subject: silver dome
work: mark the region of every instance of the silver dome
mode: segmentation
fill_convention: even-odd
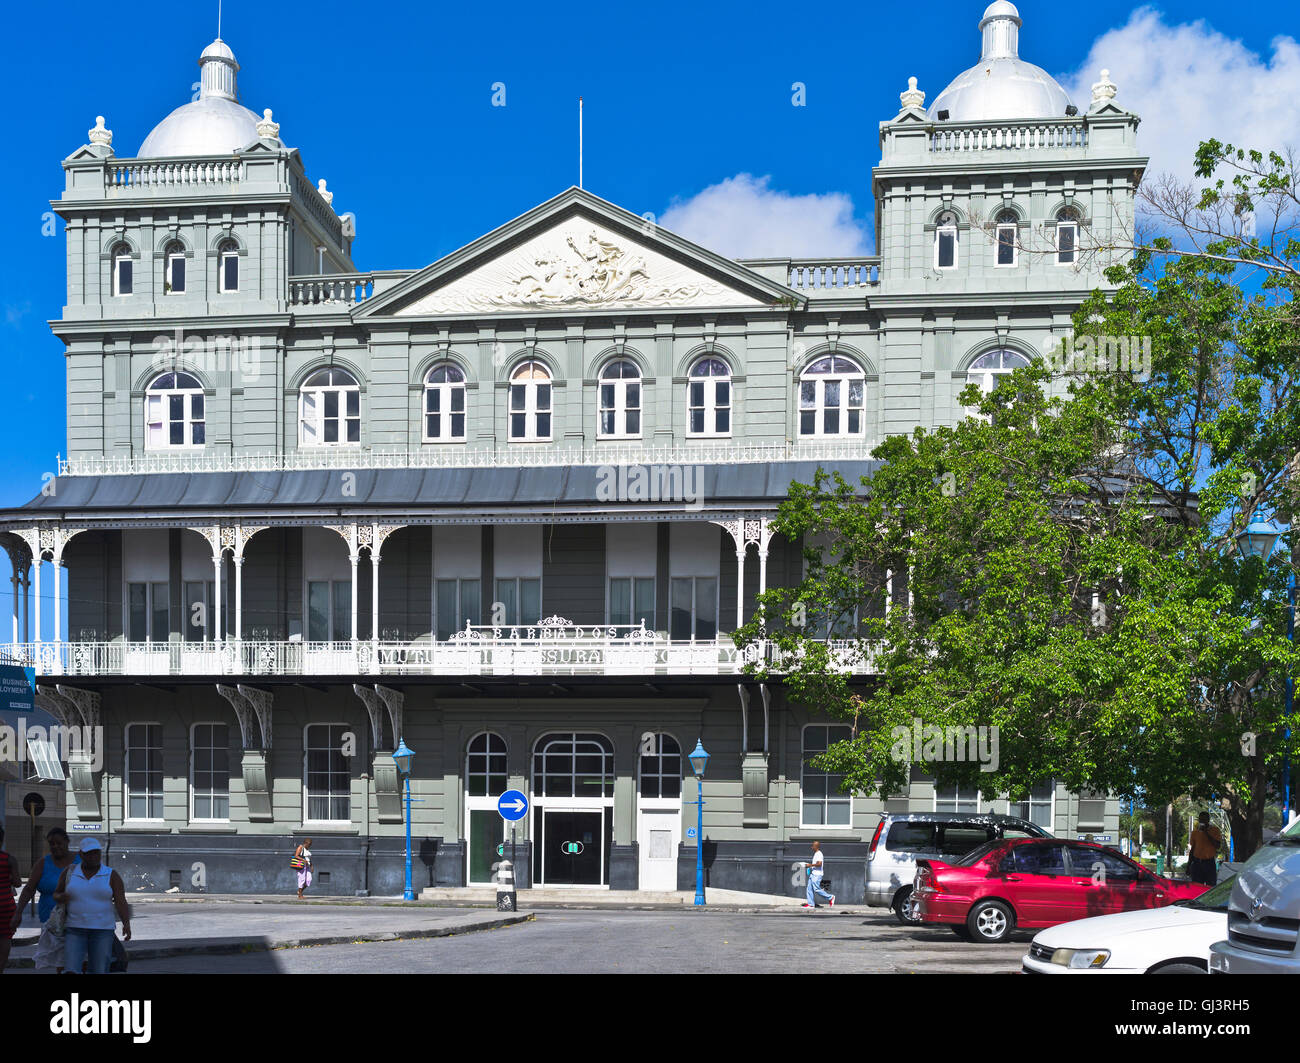
[[[200,98],[174,110],[151,131],[136,156],[141,158],[226,154],[245,147],[258,139],[258,116],[237,102],[236,74],[239,67],[231,50],[219,37],[203,51],[200,61]]]
[[[1020,59],[1018,55],[1018,31],[1022,21],[1015,6],[1007,0],[995,0],[986,10],[980,24],[983,46],[980,62],[957,77],[934,99],[927,111],[928,118],[936,119],[939,111],[947,110],[949,121],[957,122],[1004,119],[1023,119],[1064,117],[1071,100],[1059,83],[1043,69]]]

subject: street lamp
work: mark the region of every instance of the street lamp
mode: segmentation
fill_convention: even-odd
[[[702,794],[702,781],[709,757],[702,744],[698,738],[696,748],[688,757],[697,781],[697,820],[696,841],[697,857],[695,906],[705,905],[702,853],[703,832],[702,827],[702,810],[704,802]]]
[[[1271,555],[1281,535],[1280,529],[1270,521],[1265,520],[1261,511],[1256,510],[1253,522],[1235,537],[1245,558],[1259,558],[1266,563]],[[1287,633],[1289,642],[1294,642],[1295,598],[1296,586],[1294,565],[1288,565],[1288,620]],[[1282,812],[1283,826],[1290,820],[1290,766],[1288,757],[1284,762],[1284,802]],[[1285,681],[1285,709],[1288,720],[1292,712],[1294,691],[1294,680],[1288,675]],[[1285,738],[1290,739],[1289,725],[1285,733]]]
[[[412,901],[416,899],[413,888],[412,875],[411,812],[410,770],[414,751],[407,747],[403,739],[399,739],[399,745],[393,754],[394,762],[405,777],[406,826],[405,882],[403,900]]]

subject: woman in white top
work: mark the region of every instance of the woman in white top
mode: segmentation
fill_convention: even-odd
[[[96,838],[86,838],[80,845],[81,863],[64,870],[54,896],[56,902],[67,906],[65,958],[65,972],[80,973],[84,962],[88,961],[88,974],[107,974],[111,957],[117,919],[122,919],[124,940],[131,941],[130,913],[125,899],[123,882],[117,872],[102,864],[102,845]]]
[[[312,855],[310,849],[312,838],[307,838],[296,849],[294,854],[295,860],[302,860],[301,866],[297,867],[297,899],[304,899],[303,893],[306,888],[310,887],[312,880]]]

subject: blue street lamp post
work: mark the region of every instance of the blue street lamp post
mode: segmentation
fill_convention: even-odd
[[[703,866],[702,857],[703,834],[702,823],[702,810],[704,802],[702,792],[702,783],[709,756],[702,745],[701,741],[697,738],[697,746],[689,757],[697,782],[697,817],[696,842],[697,855],[696,868],[696,892],[694,900],[694,906],[705,906]]]
[[[1280,529],[1270,521],[1266,521],[1261,512],[1257,511],[1251,524],[1235,537],[1245,558],[1257,557],[1266,564],[1281,536]],[[1295,566],[1289,563],[1288,584],[1288,616],[1287,633],[1289,642],[1294,642],[1294,629],[1296,593]],[[1284,760],[1283,805],[1282,814],[1284,828],[1289,819],[1291,808],[1291,777],[1289,757]],[[1289,674],[1285,681],[1285,709],[1288,721],[1292,712],[1294,693],[1294,680]],[[1284,736],[1289,740],[1290,729],[1288,725]]]
[[[405,777],[406,840],[404,900],[411,901],[416,899],[413,888],[412,871],[411,806],[410,769],[414,751],[407,747],[403,739],[399,739],[399,746],[393,755],[393,759]]]

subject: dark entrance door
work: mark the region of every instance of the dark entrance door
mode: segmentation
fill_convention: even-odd
[[[604,884],[605,826],[606,813],[601,811],[544,810],[542,817],[542,836],[540,846],[542,861],[542,883],[546,885],[600,885]]]

